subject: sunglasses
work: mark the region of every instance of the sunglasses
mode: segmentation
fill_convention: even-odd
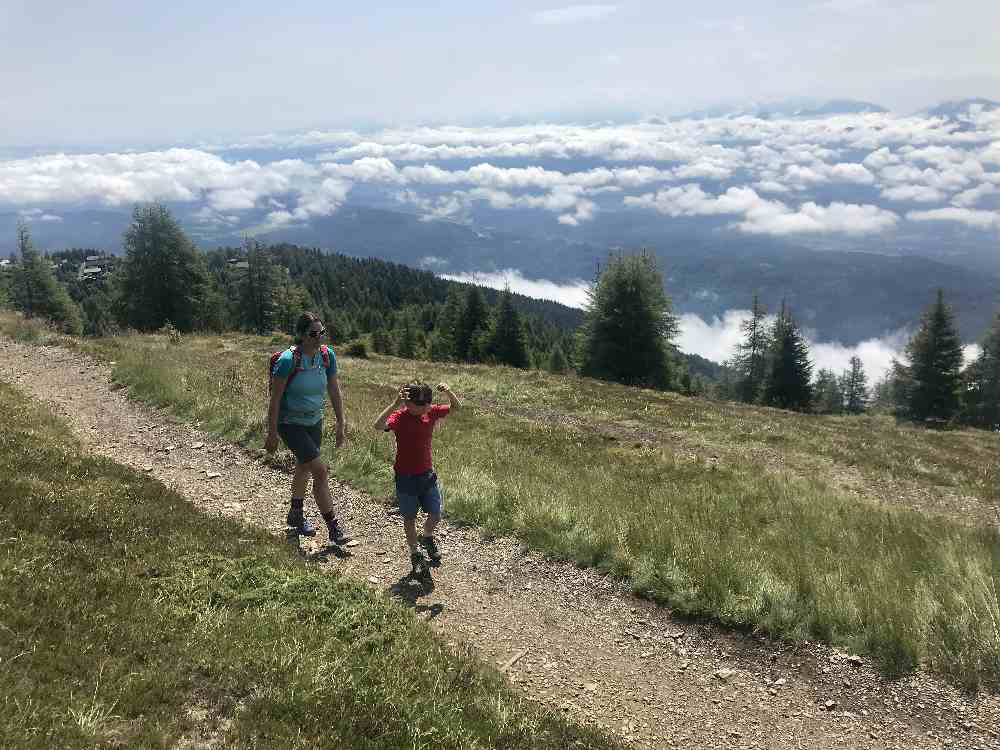
[[[319,338],[327,333],[326,328],[318,330],[310,330],[308,333],[309,336],[313,338]]]

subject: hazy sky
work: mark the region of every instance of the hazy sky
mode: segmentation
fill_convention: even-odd
[[[670,113],[727,100],[774,99],[796,96],[860,98],[906,112],[946,99],[980,96],[1000,98],[1000,3],[995,0],[819,0],[815,2],[685,2],[638,0],[578,5],[510,0],[504,2],[340,3],[323,0],[177,0],[151,3],[140,0],[93,0],[87,4],[41,0],[0,0],[0,107],[5,121],[0,146],[185,142],[221,134],[260,133],[283,129],[440,121],[493,124],[504,118],[589,118],[621,112]]]

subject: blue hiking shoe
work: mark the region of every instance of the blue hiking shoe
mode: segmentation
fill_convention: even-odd
[[[303,509],[293,509],[289,510],[286,521],[288,527],[295,530],[298,535],[310,537],[316,535],[316,528],[305,518]]]

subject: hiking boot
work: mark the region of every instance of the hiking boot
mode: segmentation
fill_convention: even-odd
[[[435,563],[440,562],[441,558],[433,536],[424,536],[422,535],[418,537],[418,544],[425,549],[430,560],[430,561]]]
[[[338,520],[335,518],[327,523],[329,535],[330,543],[337,546],[343,546],[350,542],[352,538],[339,524]]]
[[[414,550],[410,556],[413,575],[421,575],[426,569],[426,562],[422,554],[419,550]]]
[[[295,530],[298,535],[303,536],[314,536],[316,533],[316,529],[306,518],[302,509],[290,509],[287,516],[286,521],[288,527]]]

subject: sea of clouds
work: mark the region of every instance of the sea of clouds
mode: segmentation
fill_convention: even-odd
[[[154,200],[197,205],[193,221],[237,231],[258,231],[302,224],[340,210],[357,185],[373,187],[428,220],[470,221],[470,211],[478,202],[500,211],[518,208],[550,213],[561,225],[578,226],[593,220],[600,210],[653,212],[664,217],[720,216],[734,233],[779,236],[812,235],[877,236],[905,224],[943,222],[1000,237],[1000,111],[973,106],[959,118],[899,116],[888,113],[843,115],[817,119],[740,117],[577,126],[544,124],[506,127],[417,127],[389,129],[369,134],[346,131],[315,131],[293,135],[264,135],[235,143],[139,152],[50,154],[0,161],[0,207],[13,207],[28,221],[60,222],[60,209],[90,205],[120,206]],[[682,319],[681,348],[719,362],[732,354],[743,312],[735,310],[709,322],[688,314]],[[814,341],[811,346],[817,366],[841,370],[852,354],[860,356],[873,378],[884,372],[905,341],[905,331],[849,347]],[[586,296],[582,285],[526,279],[514,270],[491,280],[527,294],[581,306]],[[864,199],[824,201],[818,194],[831,187],[846,187]],[[268,160],[244,158],[250,152],[273,154]]]
[[[266,208],[268,226],[284,226],[336,211],[359,183],[376,186],[429,219],[467,220],[470,207],[480,201],[497,210],[517,208],[551,212],[560,223],[572,226],[591,221],[598,210],[646,210],[666,216],[723,216],[737,232],[780,236],[816,234],[875,235],[907,222],[946,222],[983,230],[1000,230],[1000,111],[973,106],[960,118],[856,114],[814,119],[740,117],[589,126],[541,125],[506,127],[420,127],[389,129],[370,134],[340,131],[261,136],[235,143],[132,153],[45,154],[0,162],[0,204],[58,214],[58,207],[91,203],[116,206],[154,200],[203,204],[201,219],[239,225],[241,212]],[[862,199],[823,202],[815,193],[828,186],[851,186]],[[276,155],[268,161],[240,158],[249,151]],[[591,165],[584,169],[552,168],[560,162]],[[522,166],[534,160],[550,166]]]

